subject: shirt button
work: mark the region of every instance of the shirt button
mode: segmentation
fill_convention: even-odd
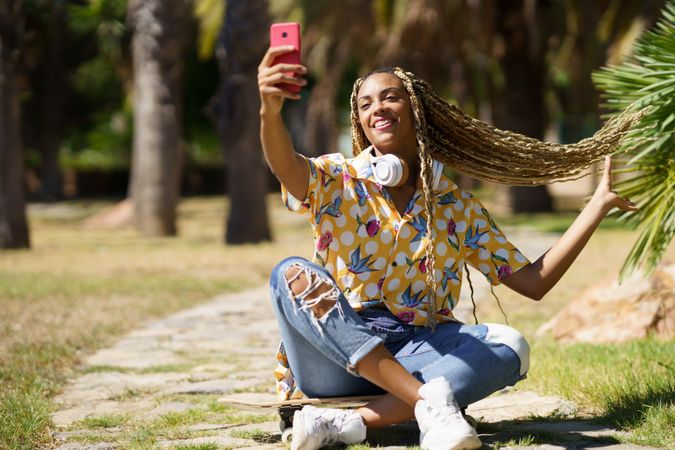
[[[392,261],[392,266],[395,267],[398,265],[396,261],[394,261],[393,263]]]

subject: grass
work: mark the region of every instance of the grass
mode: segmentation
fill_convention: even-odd
[[[310,255],[309,227],[299,218],[286,212],[276,196],[269,203],[274,242],[255,245],[223,246],[222,233],[226,204],[221,198],[192,198],[183,201],[179,210],[179,237],[146,239],[127,228],[112,230],[82,228],[82,219],[112,205],[108,202],[70,202],[53,205],[33,205],[30,210],[32,250],[0,252],[0,448],[27,449],[52,445],[51,398],[60,391],[68,378],[81,374],[120,369],[106,366],[82,368],[82,358],[150,319],[160,317],[207,300],[218,294],[266,284],[270,272],[277,261],[292,254]],[[672,343],[649,341],[613,346],[562,345],[532,338],[536,329],[572,299],[592,285],[615,276],[636,234],[609,223],[597,232],[571,269],[541,303],[528,301],[501,286],[496,289],[512,325],[523,331],[533,344],[533,361],[529,378],[519,387],[565,396],[580,405],[587,414],[632,432],[632,442],[663,446],[672,445],[674,417]],[[207,423],[252,424],[276,419],[269,415],[245,415],[216,403],[213,396],[173,396],[196,406],[184,413],[172,413],[144,424],[111,415],[86,419],[80,425],[91,432],[81,437],[82,441],[119,443],[126,448],[151,448],[164,438],[201,435],[186,429],[198,419]],[[573,216],[545,216],[496,219],[502,225],[538,227],[538,231],[556,231],[566,228]],[[503,321],[494,302],[482,302],[477,311],[481,321]],[[185,370],[187,366],[170,366],[148,369],[153,372]],[[104,430],[121,426],[123,432],[112,435]],[[670,247],[667,258],[675,259],[675,248]],[[123,369],[119,372],[141,373],[145,370]],[[214,448],[207,446],[188,446],[184,448]]]
[[[181,235],[171,238],[143,238],[131,229],[87,229],[82,227],[82,219],[113,204],[109,202],[69,202],[52,205],[32,205],[29,209],[32,249],[28,251],[5,251],[0,254],[0,424],[0,448],[26,449],[44,446],[51,441],[50,400],[62,387],[66,379],[80,372],[79,363],[84,356],[111,343],[113,339],[139,326],[142,322],[183,309],[223,293],[266,284],[270,272],[276,262],[300,249],[311,252],[311,244],[302,240],[303,221],[286,213],[276,197],[270,213],[275,242],[256,245],[224,246],[222,240],[223,220],[227,206],[221,197],[184,200],[179,208],[178,225]]]
[[[272,434],[263,430],[257,429],[250,430],[233,430],[229,433],[232,437],[244,439],[249,439],[253,440],[258,443],[263,444],[269,444],[274,443],[279,441],[279,437]]]
[[[88,417],[81,421],[81,424],[84,428],[89,429],[112,428],[121,426],[125,424],[130,420],[129,416],[121,414],[106,414],[100,416],[92,417]]]
[[[566,397],[581,405],[599,422],[612,424],[620,429],[634,432],[626,440],[637,444],[672,447],[675,443],[675,358],[673,342],[663,342],[654,340],[636,341],[620,345],[600,345],[580,344],[561,346],[549,340],[535,341],[532,349],[533,359],[529,377],[521,386],[541,392],[549,392]]]

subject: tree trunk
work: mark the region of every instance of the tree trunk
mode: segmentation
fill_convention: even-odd
[[[543,139],[548,120],[544,95],[547,76],[546,49],[550,27],[547,21],[550,9],[548,3],[520,0],[505,0],[497,2],[495,22],[497,32],[502,39],[503,54],[498,59],[506,84],[500,91],[494,109],[494,125],[500,128],[520,133],[534,138]],[[507,208],[511,213],[552,211],[552,200],[546,186],[528,187],[517,187],[508,188],[508,203]]]
[[[227,4],[224,27],[220,37],[218,56],[222,80],[219,114],[219,130],[222,138],[224,157],[227,167],[228,192],[230,197],[230,207],[226,228],[225,241],[230,244],[253,243],[270,240],[271,238],[265,201],[268,186],[269,172],[264,160],[260,142],[259,96],[257,84],[257,68],[267,48],[269,28],[268,4],[266,0],[229,0]]]
[[[176,208],[178,200],[181,170],[182,130],[182,94],[183,54],[191,11],[189,2],[182,0],[130,0],[128,17],[134,30],[132,46],[134,70],[134,129],[131,183],[131,191],[134,208],[134,220],[138,229],[146,236],[176,235]]]
[[[59,200],[63,198],[63,178],[59,164],[59,152],[64,130],[64,119],[66,107],[67,85],[65,74],[66,46],[66,27],[65,6],[64,2],[53,2],[51,6],[51,19],[49,23],[46,62],[43,81],[44,85],[44,92],[40,102],[41,116],[39,120],[42,124],[37,142],[38,147],[42,157],[40,172],[41,177],[40,198],[47,200]]]
[[[25,210],[25,196],[23,180],[24,174],[24,164],[21,138],[20,107],[17,76],[21,47],[23,21],[21,0],[4,0],[0,5],[0,248],[26,248],[30,246],[28,228]]]

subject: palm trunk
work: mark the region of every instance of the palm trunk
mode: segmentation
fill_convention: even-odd
[[[230,198],[230,208],[227,221],[225,241],[230,244],[255,243],[271,239],[265,200],[268,187],[269,171],[264,162],[260,141],[259,96],[257,84],[257,67],[267,48],[269,27],[268,4],[266,0],[228,0],[224,28],[221,34],[218,55],[222,81],[219,114],[219,127],[227,170],[228,193]]]
[[[21,125],[19,95],[17,83],[17,76],[23,21],[21,0],[5,0],[0,5],[0,248],[26,248],[30,246],[28,228],[25,211],[25,196],[23,180],[24,174],[24,166],[21,136]]]
[[[494,125],[500,128],[521,133],[534,138],[542,139],[548,122],[548,116],[544,97],[547,72],[545,57],[549,26],[546,22],[548,5],[544,2],[528,2],[521,0],[504,0],[497,3],[496,27],[504,42],[504,55],[499,61],[505,80],[505,87],[500,93],[494,109]],[[540,212],[552,210],[552,199],[545,186],[529,187],[517,187],[508,188],[508,211],[513,212]]]
[[[189,4],[183,0],[130,0],[128,13],[135,31],[132,45],[134,68],[134,129],[131,189],[136,227],[146,236],[176,235],[176,208],[178,200],[181,169],[182,129],[182,100],[183,52],[190,13]]]

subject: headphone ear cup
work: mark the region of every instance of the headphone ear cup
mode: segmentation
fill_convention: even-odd
[[[407,168],[401,159],[392,154],[389,154],[374,158],[371,162],[373,169],[373,175],[377,183],[384,186],[393,187],[401,185],[407,177]]]

